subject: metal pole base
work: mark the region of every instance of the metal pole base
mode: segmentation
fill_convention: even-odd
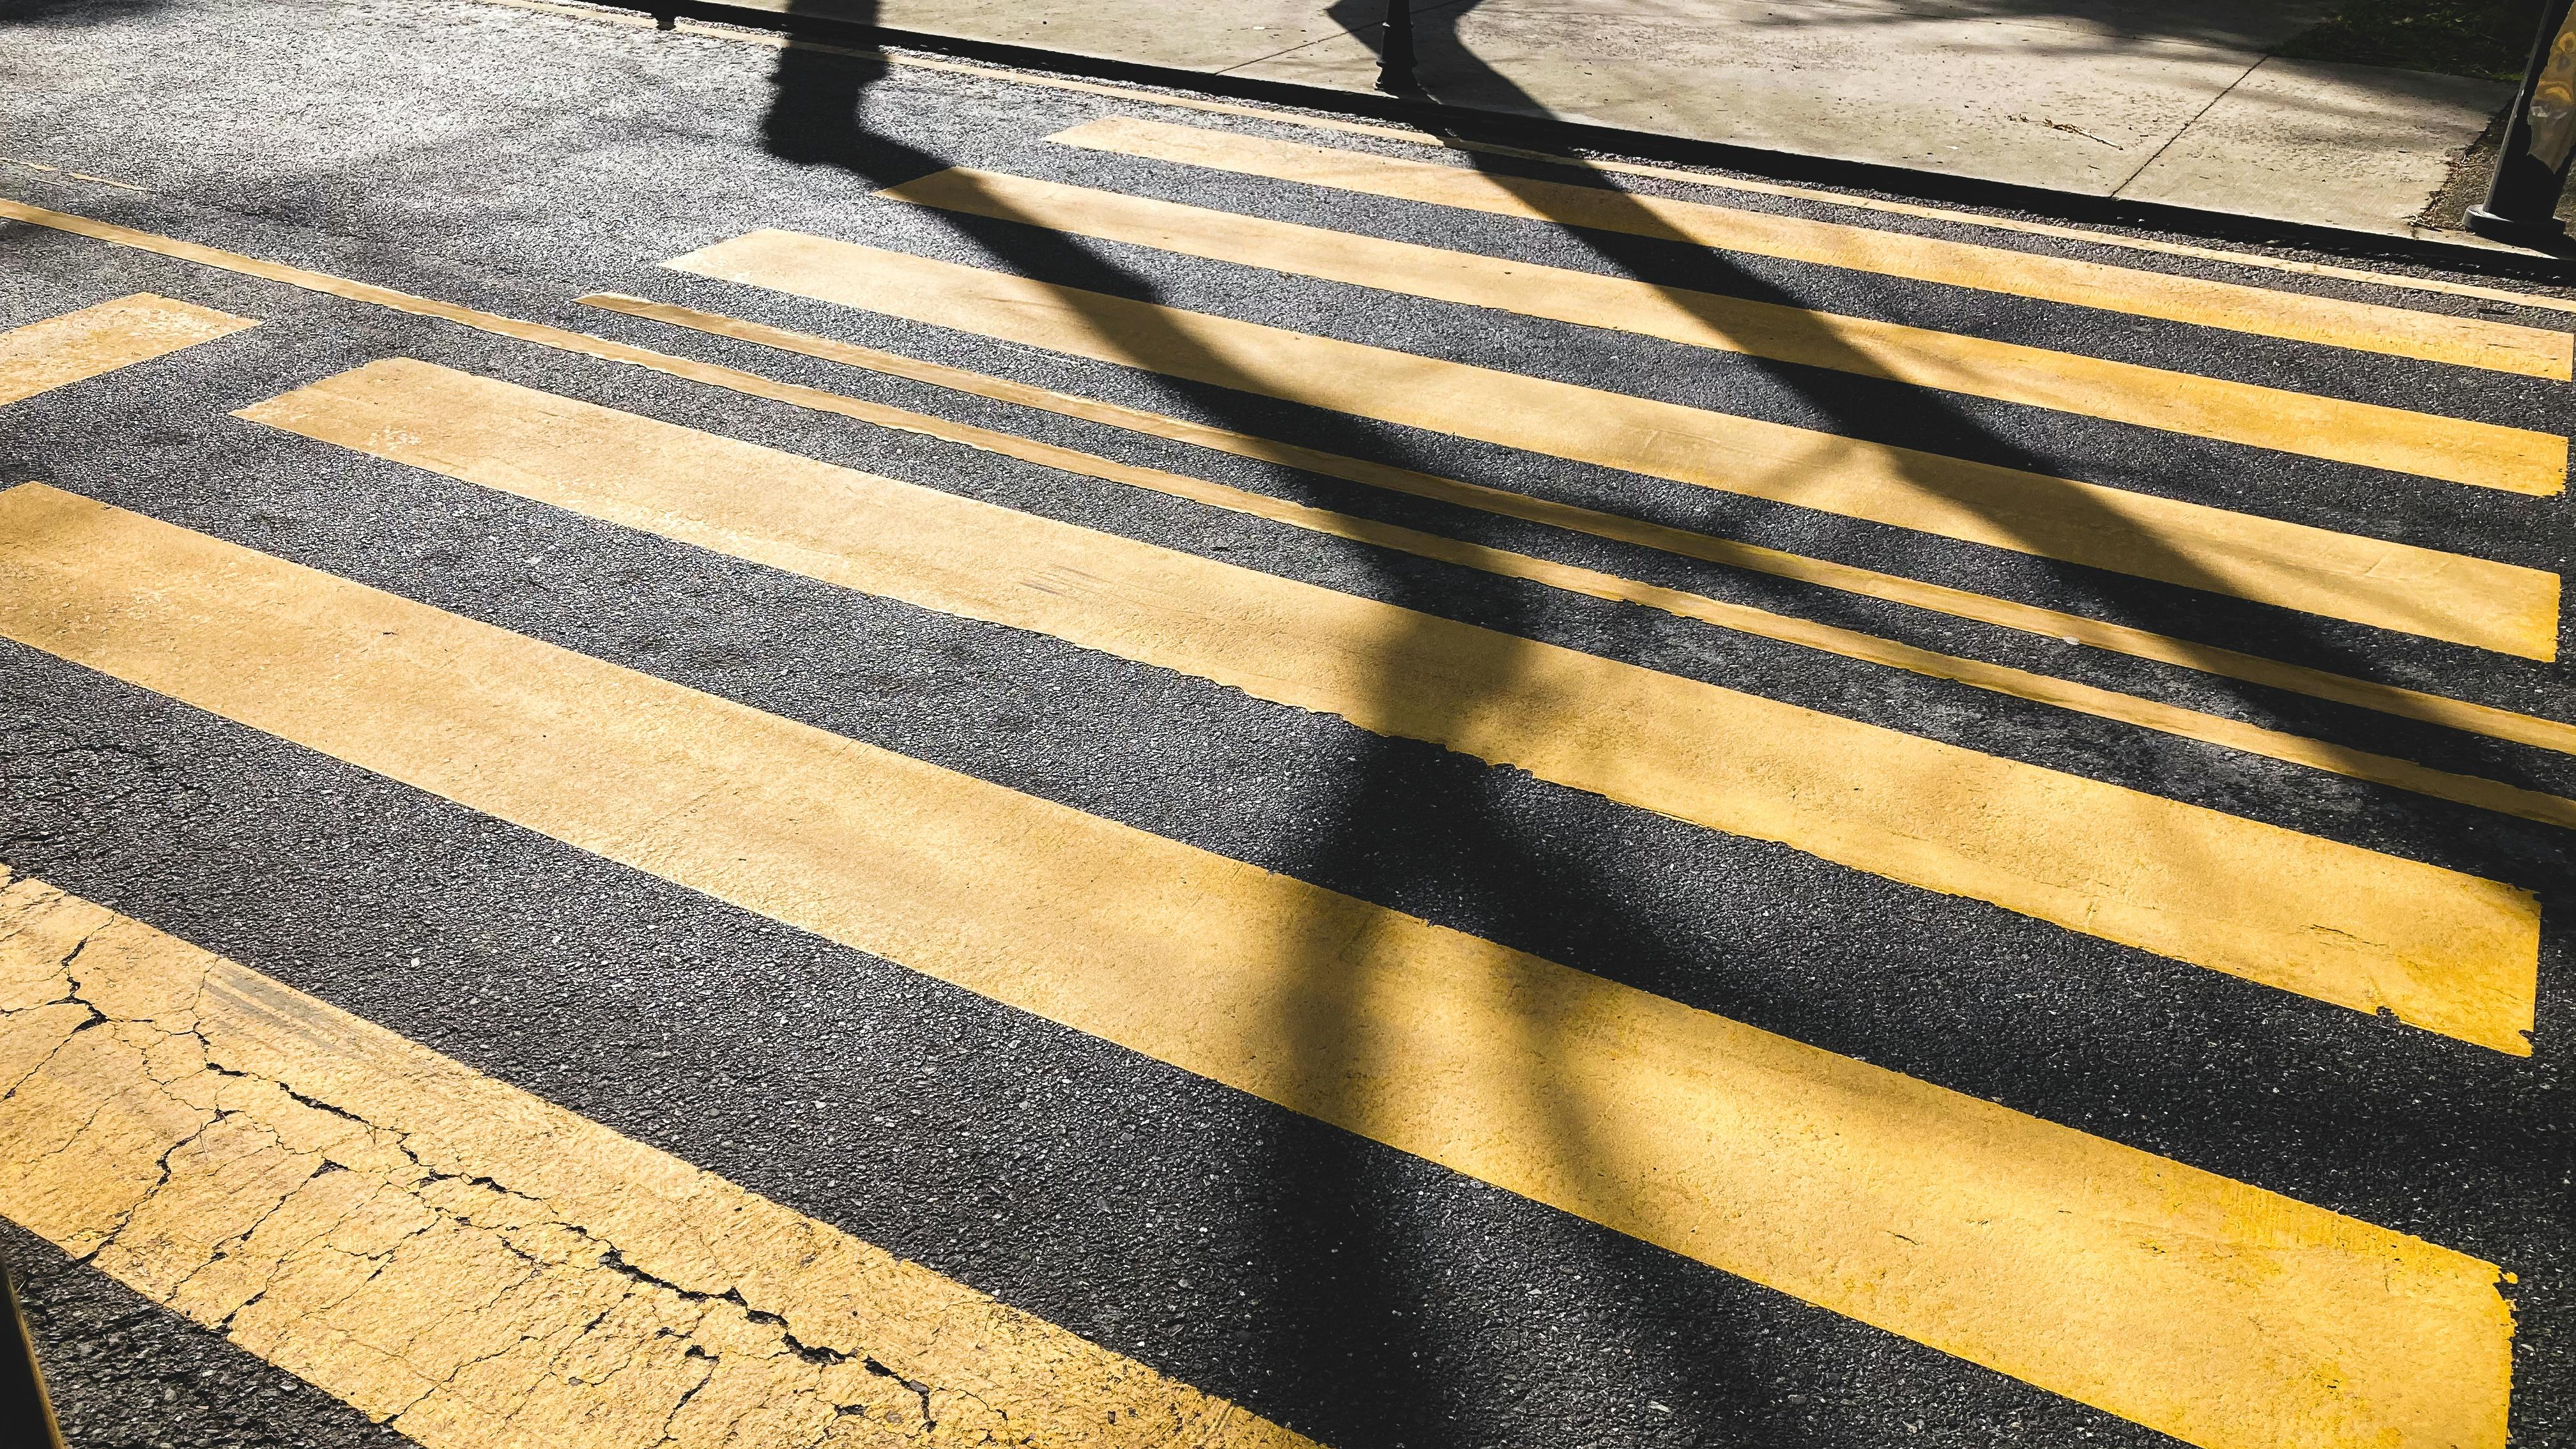
[[[2467,228],[2476,234],[2498,242],[2541,250],[2559,250],[2567,240],[2567,223],[2555,217],[2518,218],[2501,215],[2480,204],[2468,208],[2465,217]]]

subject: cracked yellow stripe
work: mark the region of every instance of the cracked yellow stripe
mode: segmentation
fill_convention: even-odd
[[[2045,637],[2304,694],[2567,754],[2576,754],[2576,725],[2300,666],[2058,611],[1324,451],[704,310],[613,293],[594,293],[578,299],[587,305],[940,386],[978,396],[1384,489]],[[1197,501],[1313,526],[1324,513],[1265,495],[1110,461],[1003,433],[698,364],[688,375],[711,385],[757,391],[762,396],[1191,497]],[[1432,536],[1340,515],[1342,535],[1385,544],[1398,534],[1426,540]],[[1451,561],[1499,552],[1440,539]]]
[[[2560,579],[2553,573],[1509,372],[1332,339],[808,235],[763,229],[664,263],[684,271],[1388,422],[2258,601],[2300,611],[2546,660],[2556,655]]]
[[[2576,343],[2566,332],[2352,301],[1778,214],[1644,195],[1601,186],[1552,181],[1128,117],[1106,117],[1050,136],[1060,144],[1372,195],[1672,241],[2251,334],[2568,381]]]
[[[0,870],[0,1215],[432,1449],[542,1445],[783,1446],[1012,1445],[1109,1449],[1291,1449],[1308,1441],[1159,1373],[126,916]]]
[[[68,384],[178,351],[259,324],[205,307],[150,294],[135,294],[0,332],[0,405],[16,402]]]
[[[22,642],[1343,1127],[1503,1188],[2211,1449],[2502,1449],[2508,1412],[2512,1322],[2491,1263],[1692,1009],[1292,879],[56,490],[26,484],[0,496],[0,630]],[[325,1083],[316,1095],[370,1121],[373,1109]],[[531,1172],[566,1153],[531,1151]]]
[[[1259,268],[1644,336],[2196,436],[2535,496],[2563,492],[2568,464],[2568,439],[2545,433],[2218,379],[2002,342],[1373,237],[999,173],[953,167],[879,193],[913,203]]]
[[[243,417],[874,594],[1036,632],[1452,749],[1717,830],[1774,841],[1909,885],[1986,901],[2045,921],[2359,1010],[2388,1009],[2406,1021],[2505,1052],[2528,1054],[2535,993],[2538,907],[2513,888],[2164,798],[1498,632],[491,379],[395,358],[244,410]]]

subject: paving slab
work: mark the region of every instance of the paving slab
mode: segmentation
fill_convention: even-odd
[[[2262,58],[2238,35],[2214,39],[2210,25],[2186,24],[2187,35],[2152,33],[2132,6],[2101,18],[2077,14],[2025,16],[1890,0],[1837,0],[1783,6],[1776,0],[1492,0],[1423,15],[1420,80],[1434,97],[1456,104],[1585,120],[1649,131],[2107,196]],[[1368,38],[1342,34],[1240,69],[1238,74],[1351,88],[1367,84],[1376,63]],[[2298,19],[2282,19],[2258,35],[2296,32]]]
[[[2296,222],[2412,236],[2448,171],[2511,96],[2502,84],[2374,67],[2281,61],[2269,53],[2331,12],[2331,0],[2174,0],[1421,0],[1414,5],[1422,86],[1443,103],[2106,197],[2116,196]],[[742,0],[744,9],[815,15],[963,39],[1352,91],[1374,89],[1385,7],[1377,0],[1248,0],[1223,6],[1175,6],[1159,0],[966,0]]]
[[[2365,66],[2271,58],[2252,71],[2116,193],[2123,197],[2370,230],[2422,213],[2443,185],[2455,159],[2512,97],[2513,87],[2491,81]]]
[[[1322,0],[1230,0],[1222,6],[1173,5],[1154,0],[1037,0],[1028,4],[999,0],[737,0],[742,9],[840,20],[997,44],[1033,47],[1077,55],[1211,72],[1229,71],[1360,29],[1373,41],[1383,22],[1384,5],[1367,0],[1363,15],[1339,15]],[[1458,0],[1426,0],[1414,8],[1425,12]],[[1374,78],[1374,64],[1354,85],[1365,90]]]

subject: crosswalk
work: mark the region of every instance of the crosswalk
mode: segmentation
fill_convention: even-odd
[[[397,361],[336,378],[246,412],[254,420],[874,594],[1022,628],[1342,717],[1374,732],[1414,737],[1719,830],[1777,840],[1917,886],[1992,901],[2069,927],[2513,1051],[2527,1050],[2538,917],[2530,901],[2486,883],[2212,812],[1502,634],[512,386]]]
[[[2337,1442],[2361,1423],[2418,1421],[2458,1437],[2500,1406],[2506,1329],[2492,1266],[1681,1007],[1307,885],[36,485],[6,493],[0,632],[36,647],[957,984],[1829,1307],[2115,1411],[2180,1401],[2170,1428],[2197,1442],[2234,1442],[2248,1417],[2282,1442]],[[1342,1046],[1323,1061],[1290,1050],[1309,1016]],[[1555,1149],[1569,1096],[1578,1104],[1580,1156]]]
[[[1116,116],[1057,133],[1056,143],[1313,186],[1799,261],[2198,326],[2560,380],[2569,379],[2576,349],[2562,332],[2256,287],[1669,198]]]
[[[1284,273],[1471,305],[2287,452],[2537,496],[2563,490],[2569,461],[2564,437],[1913,327],[1460,252],[1017,176],[954,168],[888,189],[882,194],[928,206]]]
[[[2560,581],[2539,570],[1829,434],[1642,397],[1269,327],[825,238],[772,232],[751,234],[673,261],[677,269],[1229,388],[1612,469],[2220,593],[2305,612],[2536,658],[2555,656]]]
[[[2559,658],[2560,579],[2448,540],[2358,532],[1129,297],[1070,282],[786,228],[745,231],[666,259],[746,315],[611,291],[566,296],[601,318],[657,325],[673,351],[494,312],[1,198],[0,219],[449,325],[563,368],[642,369],[708,393],[717,420],[675,421],[575,396],[577,387],[385,354],[236,408],[227,424],[370,465],[431,474],[821,585],[1000,627],[1412,740],[1719,835],[1773,843],[1927,899],[1965,900],[2278,992],[2286,1010],[2379,1013],[2488,1062],[2550,1057],[2542,880],[2515,881],[882,474],[732,434],[754,399],[2037,707],[2084,729],[2120,729],[2261,757],[2545,829],[2576,829],[2547,769],[2490,775],[2339,743],[2052,663],[2002,662],[1528,553],[868,395],[897,378],[1119,436],[1282,465],[1361,487],[2562,757],[2576,754],[2563,696],[2501,703],[2371,677],[1368,456],[1364,429],[1330,448],[757,319],[767,297],[2332,622],[2355,635],[2545,666]],[[2516,1335],[2510,1266],[1683,1003],[1542,955],[40,481],[0,480],[0,638],[878,959],[2204,1449],[2499,1449],[2508,1441]],[[552,1443],[883,1443],[905,1433],[1035,1444],[1304,1444],[1258,1404],[1186,1384],[91,902],[21,878],[0,891],[0,1214],[436,1449]],[[2450,487],[2536,511],[2563,494],[2561,433],[1718,294],[985,169],[943,169],[880,194],[914,218],[967,216],[1417,302],[1649,338],[2350,468],[2357,510],[2380,488]],[[1421,207],[1623,234],[2409,363],[2565,383],[2567,332],[1118,115],[1047,138],[1047,146]],[[217,342],[260,321],[141,293],[0,332],[0,405]]]

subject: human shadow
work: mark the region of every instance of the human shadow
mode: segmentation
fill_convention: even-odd
[[[1266,1133],[1262,1145],[1279,1156],[1254,1171],[1273,1180],[1302,1183],[1309,1222],[1296,1241],[1349,1243],[1339,1271],[1294,1274],[1279,1283],[1263,1323],[1273,1361],[1302,1361],[1311,1380],[1374,1385],[1344,1402],[1371,1406],[1349,1423],[1330,1426],[1329,1438],[1352,1443],[1438,1432],[1437,1422],[1392,1427],[1381,1417],[1389,1406],[1437,1405],[1450,1387],[1429,1368],[1438,1355],[1374,1352],[1354,1327],[1416,1324],[1428,1276],[1413,1270],[1423,1245],[1413,1225],[1388,1220],[1367,1184],[1384,1176],[1384,1149],[1355,1132]],[[780,55],[763,133],[772,154],[803,163],[833,166],[885,187],[945,168],[951,161],[872,129],[863,120],[870,92],[887,75],[884,61],[791,44]],[[1368,1053],[1357,1024],[1336,1008],[1374,989],[1383,965],[1326,920],[1291,922],[1276,949],[1298,979],[1277,1025],[1290,1074],[1329,1084]],[[1269,862],[1292,877],[1330,881],[1361,877],[1377,819],[1406,792],[1415,752],[1362,734],[1356,763],[1305,803],[1315,845],[1300,858]],[[1153,278],[1045,226],[942,213],[944,220],[1010,272],[1146,302],[1166,295]],[[1448,633],[1437,569],[1398,559],[1374,571],[1372,595],[1403,607],[1411,627],[1376,641],[1391,670],[1370,687],[1382,696],[1406,695],[1418,683],[1393,664]],[[1224,378],[1237,365],[1182,330],[1129,316],[1124,341],[1138,359]],[[1309,414],[1307,443],[1352,455],[1428,465],[1388,432],[1337,414]],[[1278,431],[1278,417],[1255,403],[1256,384],[1247,376],[1239,388],[1186,388],[1226,426],[1257,435]],[[1510,637],[1540,620],[1522,615],[1516,590],[1485,587],[1480,621]],[[1354,1127],[1367,1105],[1343,1099],[1300,1104]],[[1498,814],[1460,827],[1464,834],[1506,838],[1518,825]],[[1565,889],[1590,896],[1612,893],[1618,881],[1567,879]],[[1669,1376],[1707,1379],[1710,1367],[1673,1365]],[[1544,1106],[1560,1098],[1533,1082],[1530,1097]],[[835,4],[833,19],[858,19],[865,11]],[[1580,1151],[1571,1123],[1557,1129]]]
[[[1250,1169],[1307,1185],[1302,1205],[1325,1237],[1355,1245],[1356,1264],[1290,1277],[1262,1329],[1276,1355],[1365,1382],[1347,1423],[1303,1426],[1352,1443],[1440,1435],[1440,1423],[1389,1424],[1388,1406],[1442,1404],[1448,1397],[1432,1356],[1370,1352],[1371,1332],[1394,1337],[1425,1293],[1442,1291],[1421,1268],[1422,1224],[1394,1219],[1370,1184],[1381,1178],[1385,1152],[1361,1131],[1381,1109],[1386,1041],[1356,1004],[1382,998],[1408,968],[1353,937],[1347,916],[1325,912],[1284,924],[1276,952],[1293,982],[1277,999],[1274,1032],[1285,1078],[1309,1084],[1301,1108],[1353,1131],[1267,1136],[1279,1151]],[[1368,593],[1407,611],[1377,645],[1387,667],[1365,686],[1371,716],[1410,719],[1419,738],[1458,738],[1482,710],[1548,657],[1551,614],[1527,588],[1461,579],[1439,566],[1391,558],[1372,564]],[[883,188],[958,164],[866,124],[870,93],[888,74],[883,59],[791,43],[780,54],[762,134],[775,156],[844,170]],[[1617,1184],[1630,1166],[1616,1104],[1586,1099],[1549,1079],[1546,1064],[1577,1049],[1572,1023],[1507,1008],[1496,1013],[1495,1057],[1529,1067],[1508,1108],[1523,1150],[1549,1157],[1571,1174]],[[1304,801],[1310,843],[1266,864],[1307,882],[1385,879],[1379,837],[1418,785],[1419,749],[1363,734],[1349,763]],[[1895,426],[1958,440],[1976,456],[2053,477],[2053,467],[1938,394],[1855,387],[1863,360],[1822,318],[1805,341],[1850,369],[1763,364],[1852,437],[1879,437]],[[1225,426],[1257,436],[1275,435],[1283,419],[1263,380],[1189,330],[1155,314],[1123,309],[1097,330],[1139,368],[1214,382],[1172,388]],[[939,213],[1004,270],[1083,291],[1148,303],[1170,295],[1152,275],[1033,219]],[[1593,855],[1556,848],[1519,816],[1469,792],[1456,831],[1543,874],[1565,899],[1628,901],[1639,889]],[[1557,225],[1616,270],[1645,282],[1671,275],[1681,250],[1644,208],[1595,175],[1608,198]],[[1475,621],[1520,644],[1496,648],[1482,699],[1467,692],[1425,700],[1422,677],[1403,662],[1450,642],[1461,591],[1475,595]],[[1299,411],[1300,444],[1438,474],[1443,463],[1407,434],[1339,414]],[[1719,291],[1796,308],[1796,300],[1714,252],[1691,249],[1691,264],[1715,270]],[[1557,194],[1530,186],[1532,166],[1464,143],[1459,154],[1543,209]],[[2170,604],[2169,589],[2084,570],[2083,581],[2116,608]],[[1458,6],[1416,18],[1425,62],[1455,63]],[[2228,585],[2179,552],[2159,561],[2168,580],[2225,594]],[[1752,1357],[1749,1344],[1731,1362],[1662,1364],[1668,1378],[1726,1378]],[[2320,633],[2303,641],[2310,653],[2359,671],[2367,660]],[[1928,472],[1912,481],[1960,507],[1976,505]],[[834,4],[830,19],[868,23],[873,7]],[[1611,1202],[1595,1214],[1608,1220],[1645,1204]],[[1601,226],[1604,205],[1635,229]]]

